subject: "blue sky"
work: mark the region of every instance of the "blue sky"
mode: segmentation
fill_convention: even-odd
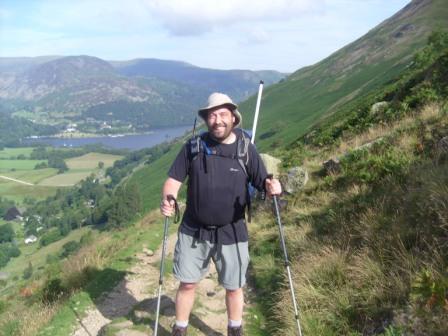
[[[358,38],[405,6],[410,0],[125,0],[43,0],[37,1],[15,0],[0,0],[0,57],[36,56],[45,55],[89,55],[108,60],[127,60],[137,58],[155,58],[186,61],[197,66],[220,69],[249,69],[253,70],[268,69],[290,72],[315,63],[347,44]]]

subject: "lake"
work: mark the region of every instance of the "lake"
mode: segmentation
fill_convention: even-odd
[[[79,147],[88,144],[101,144],[109,148],[137,150],[140,149],[154,146],[163,142],[171,140],[182,135],[187,131],[191,130],[193,126],[179,126],[177,127],[157,129],[145,134],[123,135],[106,136],[86,138],[65,138],[43,137],[35,139],[26,139],[25,143],[30,144],[41,143],[57,147]]]

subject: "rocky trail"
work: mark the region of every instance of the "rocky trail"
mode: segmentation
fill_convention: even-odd
[[[140,252],[136,254],[137,262],[128,272],[124,279],[109,293],[96,303],[94,308],[89,309],[78,321],[76,329],[71,336],[87,336],[100,335],[107,336],[134,336],[153,335],[157,297],[159,274],[159,263],[161,256],[162,248],[160,247],[155,253],[145,248]],[[225,290],[218,285],[216,272],[213,263],[211,263],[210,272],[200,283],[197,289],[195,305],[190,319],[189,336],[213,336],[226,335],[227,320],[225,304]],[[172,325],[175,319],[174,299],[178,283],[171,273],[165,276],[160,311],[158,336],[169,336]],[[169,236],[167,251],[167,260],[172,260],[173,251],[176,240],[176,234]]]

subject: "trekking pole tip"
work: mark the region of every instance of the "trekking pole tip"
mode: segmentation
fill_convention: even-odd
[[[260,84],[264,84],[264,81],[262,80],[260,80]]]

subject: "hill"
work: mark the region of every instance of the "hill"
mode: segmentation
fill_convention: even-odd
[[[433,30],[447,30],[448,8],[445,0],[414,0],[393,16],[374,28],[362,37],[346,46],[315,65],[300,69],[292,74],[285,80],[266,89],[262,103],[263,109],[258,132],[258,145],[264,148],[287,144],[306,133],[312,126],[328,116],[343,113],[352,104],[373,90],[395,79],[412,61],[412,54],[426,43],[428,37]],[[247,125],[251,125],[252,113],[255,108],[255,97],[241,105],[241,112],[250,111],[246,117]]]

